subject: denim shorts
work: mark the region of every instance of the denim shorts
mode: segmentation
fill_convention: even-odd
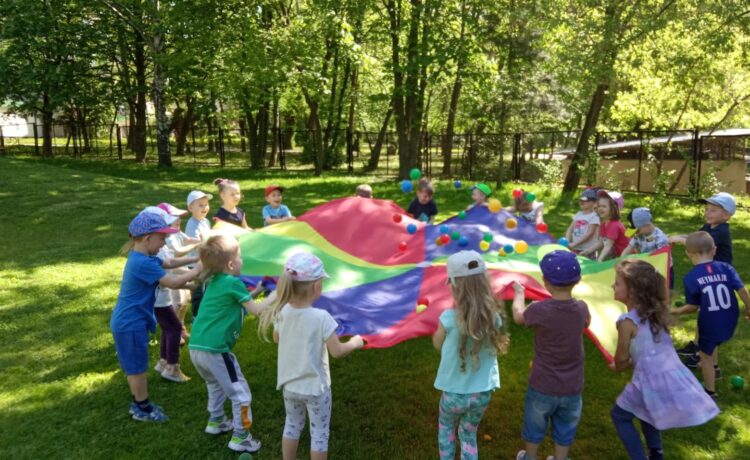
[[[554,396],[541,393],[529,387],[527,391],[525,399],[523,439],[533,444],[539,444],[544,439],[550,420],[552,424],[552,437],[554,442],[561,446],[570,446],[573,442],[582,411],[582,398],[581,394],[570,396]]]
[[[148,352],[149,338],[147,329],[140,331],[118,332],[113,332],[115,346],[120,366],[123,371],[126,375],[133,375],[146,372],[148,368]]]

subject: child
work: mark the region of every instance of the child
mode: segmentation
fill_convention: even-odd
[[[265,199],[268,204],[263,208],[262,213],[263,221],[265,226],[272,224],[283,222],[296,219],[286,205],[281,204],[284,190],[281,186],[275,185],[271,185],[265,188]]]
[[[373,194],[372,187],[368,184],[359,184],[356,189],[355,194],[357,197],[366,198],[372,198]]]
[[[461,459],[478,459],[476,435],[477,429],[489,404],[494,390],[500,387],[500,379],[497,355],[503,347],[502,322],[486,273],[485,263],[480,254],[474,251],[460,251],[447,259],[447,276],[452,289],[454,307],[445,311],[441,314],[437,329],[433,336],[433,344],[442,354],[434,387],[443,392],[439,404],[439,425],[438,438],[440,459],[451,459],[455,457],[456,429],[460,438]]]
[[[627,259],[617,263],[614,287],[614,299],[626,304],[628,311],[617,320],[618,340],[614,361],[610,366],[612,370],[623,371],[632,365],[634,369],[631,380],[619,396],[611,412],[611,416],[616,430],[631,459],[642,460],[663,460],[660,430],[699,425],[715,417],[719,411],[714,401],[705,393],[692,373],[682,365],[674,348],[668,329],[669,321],[668,296],[664,277],[651,265],[645,261],[636,259]],[[633,424],[633,418],[639,419],[649,452],[648,457],[644,451],[640,436]]]
[[[195,319],[189,344],[190,357],[197,371],[206,383],[208,394],[208,409],[210,416],[204,432],[212,434],[234,431],[228,446],[235,451],[257,452],[262,444],[253,438],[249,431],[252,424],[252,412],[250,408],[252,397],[248,384],[240,368],[237,358],[231,351],[240,335],[245,314],[249,313],[260,314],[267,304],[255,304],[244,284],[238,277],[242,267],[242,260],[238,243],[235,238],[220,235],[209,238],[199,251],[204,270],[201,275],[208,282],[201,305],[201,314]],[[233,419],[225,418],[223,405],[226,399],[231,400]],[[272,294],[267,301],[274,299]]]
[[[625,227],[620,221],[620,207],[610,193],[601,190],[598,194],[598,203],[597,211],[600,217],[601,221],[599,229],[599,239],[596,244],[585,250],[581,251],[581,255],[587,257],[599,251],[597,260],[601,262],[609,258],[615,258],[620,256],[622,252],[629,244],[629,240],[625,233]]]
[[[128,254],[128,259],[124,268],[120,291],[117,302],[112,314],[110,325],[120,365],[127,378],[133,401],[130,406],[130,413],[135,420],[160,422],[168,420],[162,408],[149,401],[147,382],[149,332],[155,332],[154,307],[156,287],[161,286],[177,289],[198,275],[201,267],[195,268],[182,275],[171,275],[166,273],[164,268],[172,268],[196,262],[195,258],[188,257],[163,261],[154,257],[164,245],[167,234],[175,233],[176,229],[169,227],[160,215],[142,212],[131,221],[128,228],[130,239],[120,251]]]
[[[597,235],[600,222],[599,216],[594,210],[597,199],[597,192],[593,189],[585,189],[581,194],[579,200],[580,211],[574,215],[571,223],[566,232],[566,237],[569,242],[569,249],[575,253],[579,253],[588,249],[595,245],[597,240]]]
[[[473,203],[467,207],[467,210],[473,209],[474,207],[483,206],[488,206],[488,199],[492,192],[489,186],[483,183],[478,183],[470,188]]]
[[[187,197],[187,207],[191,214],[191,218],[187,221],[185,233],[190,237],[205,241],[210,237],[211,225],[207,217],[210,208],[209,201],[213,196],[198,190],[192,190]],[[193,319],[197,316],[201,300],[203,296],[203,286],[200,285],[191,290],[191,302]],[[197,251],[191,251],[189,256],[198,258]]]
[[[631,254],[642,253],[650,253],[661,248],[669,246],[669,241],[666,234],[652,223],[652,214],[650,209],[645,207],[640,207],[631,211],[628,216],[628,220],[632,228],[636,229],[636,233],[630,240],[628,245],[621,255],[624,256]],[[674,285],[674,275],[672,262],[670,259],[669,289],[673,289]]]
[[[283,460],[295,460],[300,436],[305,424],[305,410],[310,415],[311,458],[316,459],[327,459],[329,433],[332,405],[331,382],[328,358],[328,351],[336,358],[343,357],[365,344],[358,334],[345,343],[341,343],[336,333],[337,323],[327,311],[312,307],[313,302],[321,296],[323,278],[327,278],[323,263],[314,255],[302,252],[291,256],[287,261],[278,282],[276,299],[272,308],[263,312],[260,319],[259,332],[266,332],[273,323],[273,340],[279,344],[277,372],[277,389],[283,389],[286,418],[282,441]]]
[[[507,208],[505,210],[516,215],[527,221],[536,224],[544,223],[543,215],[544,211],[544,204],[535,200],[530,200],[527,192],[523,190],[520,190],[520,194],[514,198],[514,205]]]
[[[418,196],[410,203],[407,211],[412,217],[419,220],[430,224],[434,223],[438,210],[434,200],[433,201],[434,188],[429,180],[423,178],[418,183],[416,195]]]
[[[240,185],[235,181],[221,178],[216,178],[213,183],[218,186],[219,195],[222,201],[222,205],[214,216],[214,220],[219,220],[239,226],[245,229],[249,229],[246,222],[244,209],[238,207],[241,197]]]
[[[715,261],[724,262],[731,265],[733,262],[733,255],[732,242],[729,223],[728,222],[735,213],[736,209],[736,203],[734,198],[730,193],[720,192],[706,199],[699,200],[699,202],[705,204],[704,216],[705,224],[698,230],[707,232],[713,238],[716,248]],[[671,244],[685,244],[686,235],[671,236],[669,240]]]
[[[545,288],[550,292],[551,298],[531,303],[524,310],[524,286],[514,282],[513,316],[515,323],[535,328],[535,351],[525,400],[523,438],[527,448],[517,453],[517,460],[532,460],[537,458],[538,449],[545,436],[548,424],[552,423],[552,435],[554,442],[554,456],[549,456],[547,460],[565,460],[574,440],[582,409],[582,393],[584,382],[584,352],[582,336],[591,319],[587,304],[572,297],[571,291],[581,278],[581,269],[575,255],[571,252],[559,250],[548,253],[540,263]]]
[[[732,337],[738,322],[739,308],[734,291],[741,297],[745,306],[745,317],[750,320],[750,295],[734,268],[729,264],[712,260],[717,248],[708,232],[700,231],[688,235],[685,243],[687,255],[695,267],[684,278],[686,305],[672,309],[672,313],[680,315],[700,310],[698,317],[698,336],[699,360],[706,392],[715,398],[715,380],[722,375],[718,364],[718,347]]]

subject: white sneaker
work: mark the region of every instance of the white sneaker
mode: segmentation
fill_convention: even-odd
[[[525,450],[521,450],[517,453],[516,460],[525,460],[526,456],[526,452]]]
[[[225,416],[221,421],[215,421],[209,420],[204,431],[209,434],[217,435],[229,432],[233,430],[233,421]]]
[[[244,438],[240,435],[234,434],[229,442],[228,447],[234,451],[241,452],[247,452],[254,453],[261,449],[261,442],[257,440],[253,439],[252,435],[248,432]]]
[[[158,363],[154,366],[154,370],[159,373],[161,374],[165,369],[165,368],[163,365],[161,360],[157,362]]]

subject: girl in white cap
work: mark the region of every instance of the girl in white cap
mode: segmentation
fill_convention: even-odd
[[[460,441],[462,459],[478,459],[476,436],[477,429],[489,404],[493,390],[500,387],[500,379],[497,355],[507,347],[507,341],[502,331],[503,322],[486,274],[486,266],[480,254],[475,251],[460,251],[447,259],[447,275],[455,302],[454,307],[443,312],[440,317],[437,331],[433,334],[433,344],[441,353],[441,359],[434,387],[443,391],[439,406],[439,426],[438,439],[440,459],[451,459],[455,458],[456,430]]]
[[[263,312],[260,318],[259,332],[265,332],[273,325],[273,339],[279,344],[277,374],[277,389],[283,389],[286,418],[282,441],[282,453],[285,460],[295,459],[300,436],[305,424],[305,413],[310,414],[311,458],[315,460],[327,459],[330,423],[332,408],[331,382],[328,357],[328,351],[336,358],[345,356],[364,345],[363,337],[356,335],[343,344],[336,333],[338,324],[327,311],[312,307],[313,302],[321,296],[323,278],[328,278],[321,260],[312,254],[302,252],[291,256],[287,261],[278,283],[276,300],[271,308]]]

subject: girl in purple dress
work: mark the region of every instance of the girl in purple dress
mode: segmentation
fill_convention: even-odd
[[[627,306],[627,312],[617,320],[618,342],[614,361],[610,366],[612,370],[623,371],[632,365],[634,369],[632,378],[618,398],[611,412],[613,423],[631,459],[638,460],[663,460],[660,431],[665,429],[700,425],[715,417],[720,412],[712,398],[707,394],[689,369],[682,364],[674,348],[668,329],[670,320],[666,279],[650,264],[642,260],[629,259],[621,262],[616,266],[616,278],[614,286],[614,298]],[[633,418],[639,419],[649,452],[645,453],[640,436],[633,423]]]

